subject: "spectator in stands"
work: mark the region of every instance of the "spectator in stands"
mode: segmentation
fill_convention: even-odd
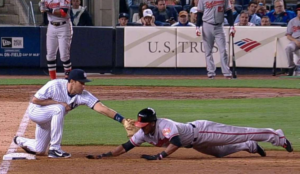
[[[81,2],[81,0],[72,0],[72,10],[70,12],[70,16],[73,26],[93,26],[92,20],[90,14],[87,12],[86,7],[84,7],[80,6]]]
[[[238,22],[233,25],[238,26],[254,26],[256,25],[250,22],[249,21],[249,16],[250,16],[248,11],[244,10],[242,10],[239,15],[239,22]]]
[[[188,13],[184,10],[179,13],[178,22],[175,23],[171,25],[172,27],[187,26],[191,26],[196,27],[196,25],[190,22],[189,21],[189,17]]]
[[[190,5],[193,0],[180,0],[180,2],[182,6],[189,5]]]
[[[197,14],[198,10],[197,12],[197,7],[192,7],[190,10],[190,22],[196,25],[197,21]]]
[[[269,12],[267,9],[265,0],[257,0],[258,6],[256,10],[256,14],[260,17],[262,18],[264,16]]]
[[[154,3],[156,3],[156,8],[153,9],[153,14],[155,18],[155,20],[163,23],[167,23],[165,22],[172,24],[176,22],[177,20],[178,14],[175,8],[167,8],[166,5],[165,0],[158,0]]]
[[[191,3],[191,7],[197,7],[198,5],[199,0],[192,0]]]
[[[261,19],[261,26],[270,26],[271,25],[270,20],[268,16],[263,16]]]
[[[129,13],[129,9],[128,5],[127,0],[119,0],[119,13]]]
[[[275,0],[274,3],[274,10],[271,10],[267,15],[270,19],[271,22],[280,22],[287,23],[293,18],[297,15],[292,11],[285,10],[284,3],[282,0]]]
[[[141,20],[140,20],[143,16],[143,12],[144,10],[149,8],[147,4],[145,3],[140,3],[139,8],[139,12],[138,13],[134,13],[132,18],[132,22],[142,23],[141,22]]]
[[[257,4],[256,2],[252,1],[248,4],[247,10],[248,10],[249,17],[249,21],[247,21],[256,25],[260,25],[261,23],[261,18],[256,14]],[[236,19],[235,22],[236,23],[238,23],[240,19],[240,14],[239,14]]]
[[[119,20],[118,20],[119,22],[120,23],[116,25],[118,26],[127,26],[129,17],[130,16],[126,13],[120,13],[119,16]]]
[[[150,4],[152,0],[126,0],[129,7],[133,5],[140,5],[141,3]]]
[[[141,19],[141,24],[144,26],[156,26],[155,23],[155,16],[154,18],[153,13],[151,9],[145,9],[143,12],[143,17]]]
[[[237,20],[236,19],[239,13],[236,9],[235,4],[235,0],[230,0],[232,13],[233,16],[233,20]]]
[[[180,5],[180,0],[165,0],[166,5]]]
[[[288,67],[289,69],[288,76],[293,76],[296,66],[293,57],[294,52],[299,50],[300,48],[300,28],[299,24],[300,18],[300,4],[297,4],[296,10],[297,14],[297,16],[289,21],[287,28],[286,34],[287,38],[290,42],[286,48],[287,49],[285,49],[288,61]]]

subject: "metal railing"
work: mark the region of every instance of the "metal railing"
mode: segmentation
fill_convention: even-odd
[[[29,2],[29,6],[25,0],[21,0],[19,1],[21,6],[20,9],[21,14],[18,15],[21,17],[23,16],[23,19],[26,25],[32,25],[36,26],[36,21],[34,12],[33,8],[32,1]]]

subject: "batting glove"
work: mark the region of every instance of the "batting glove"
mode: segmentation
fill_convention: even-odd
[[[142,156],[141,154],[141,158],[143,158],[147,160],[161,160],[163,158],[160,154],[156,155],[147,155],[143,154]]]
[[[44,2],[43,0],[39,2],[40,11],[43,13],[44,12],[46,12],[50,10],[46,7],[45,0]]]
[[[202,35],[202,27],[196,27],[196,36],[198,36],[198,37]]]
[[[230,26],[230,28],[229,32],[232,37],[234,37],[236,32],[235,28],[233,27],[235,26]]]

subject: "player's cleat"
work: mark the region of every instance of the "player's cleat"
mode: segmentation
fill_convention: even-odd
[[[284,145],[283,144],[283,148],[285,148],[288,152],[292,152],[293,150],[293,148],[290,142],[286,139],[286,141]]]
[[[288,73],[287,76],[293,76],[296,68],[297,67],[288,69]]]
[[[23,144],[18,141],[18,136],[15,136],[14,139],[14,143],[20,147],[27,153],[31,154],[35,154],[37,153],[30,150],[25,146],[21,145]]]
[[[72,155],[61,150],[49,150],[48,155],[49,158],[70,158],[71,156]]]
[[[262,147],[261,147],[257,144],[256,143],[257,147],[257,151],[256,151],[261,157],[265,157],[266,155],[266,153]]]
[[[214,76],[208,76],[208,79],[214,79]]]
[[[232,76],[225,76],[226,79],[232,79]]]

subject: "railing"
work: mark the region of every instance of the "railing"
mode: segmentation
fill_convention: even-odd
[[[36,26],[36,22],[35,15],[33,9],[32,1],[30,1],[29,6],[25,0],[21,0],[19,1],[21,6],[21,8],[20,9],[23,14],[24,16],[25,24],[28,25],[32,25]],[[22,14],[21,14],[19,14],[21,18]]]
[[[4,0],[0,0],[0,7],[3,7],[4,5]]]

